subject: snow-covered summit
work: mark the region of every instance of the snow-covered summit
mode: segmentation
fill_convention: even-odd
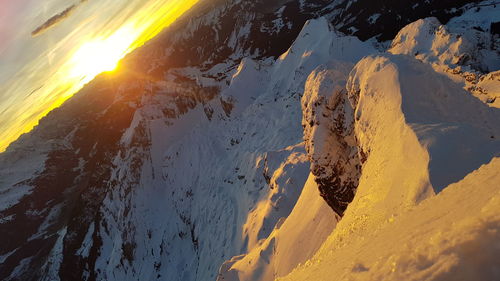
[[[499,193],[497,181],[498,159],[500,148],[497,135],[500,128],[493,120],[498,120],[498,110],[490,108],[476,100],[446,77],[436,73],[431,66],[422,64],[414,58],[388,55],[368,57],[359,62],[352,73],[347,88],[351,100],[355,108],[355,134],[361,149],[368,152],[355,198],[348,208],[343,218],[315,256],[281,280],[330,280],[330,276],[336,276],[340,279],[367,280],[379,279],[390,280],[495,280],[499,277],[497,260],[500,251],[491,248],[498,236],[499,217],[497,204]]]
[[[421,19],[404,27],[392,42],[389,52],[395,54],[403,54],[412,56],[433,66],[435,70],[449,76],[456,81],[462,83],[464,88],[483,101],[494,107],[498,107],[499,91],[490,80],[498,81],[497,73],[500,69],[500,54],[499,50],[500,36],[492,31],[493,23],[500,21],[500,7],[486,3],[484,9],[488,10],[484,12],[473,10],[469,10],[461,16],[453,19],[447,25],[443,25],[435,18],[429,18]]]
[[[475,273],[482,280],[497,280],[499,267],[494,263],[500,254],[497,250],[489,250],[480,263],[471,261],[498,237],[490,229],[498,229],[498,219],[493,209],[481,210],[482,205],[494,206],[498,193],[495,175],[500,154],[499,127],[500,112],[476,98],[455,77],[444,74],[441,68],[460,65],[474,70],[474,61],[453,60],[477,47],[478,42],[468,43],[469,49],[461,49],[464,45],[459,36],[450,35],[436,18],[427,18],[413,23],[402,29],[391,45],[388,54],[379,54],[367,43],[355,43],[366,57],[352,63],[348,57],[337,56],[335,51],[330,53],[329,61],[318,67],[309,75],[302,100],[304,138],[311,163],[312,180],[308,181],[298,202],[287,219],[279,223],[271,234],[245,256],[234,257],[223,265],[218,280],[291,280],[331,280],[332,275],[341,280],[405,279],[418,280],[454,280],[458,276],[465,276],[465,280],[474,280]],[[324,218],[332,215],[327,214],[310,199],[311,208],[305,212],[302,199],[309,198],[311,187],[318,188],[326,201],[342,218],[338,224],[325,223]],[[450,221],[459,220],[465,225],[451,229],[445,228]],[[316,223],[325,224],[324,232],[309,224]],[[481,218],[485,219],[485,224],[473,225],[468,224]],[[341,42],[349,37],[338,38],[333,32],[334,42]],[[463,200],[469,200],[470,192],[479,192],[466,203],[460,204]],[[387,247],[387,241],[397,241],[396,247]],[[454,208],[461,208],[457,215],[451,215]],[[474,247],[466,253],[462,251],[462,247]],[[418,236],[412,235],[415,228],[420,228]],[[434,239],[441,241],[439,245],[433,244]],[[288,258],[291,252],[296,259]],[[413,252],[416,246],[418,254]]]

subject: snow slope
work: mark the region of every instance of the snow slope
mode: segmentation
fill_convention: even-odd
[[[331,280],[330,276],[335,276],[340,280],[490,280],[498,280],[500,273],[497,268],[500,251],[498,246],[500,222],[499,212],[500,194],[498,189],[500,162],[500,158],[495,158],[489,163],[484,165],[457,183],[451,184],[441,193],[424,201],[420,204],[389,217],[375,228],[369,227],[363,230],[363,221],[359,221],[357,225],[340,222],[334,235],[330,236],[316,256],[285,278],[278,280]]]
[[[236,256],[222,264],[217,280],[273,280],[278,277],[287,275],[296,266],[311,258],[338,223],[335,214],[318,194],[318,188],[313,175],[310,175],[291,214],[280,219],[271,233],[267,238],[262,240],[247,254]]]
[[[500,277],[497,263],[500,253],[497,243],[500,218],[498,214],[499,208],[498,174],[500,150],[500,127],[496,121],[500,119],[500,111],[489,107],[473,97],[447,77],[438,73],[430,66],[408,56],[385,55],[368,57],[360,61],[351,73],[347,87],[349,99],[355,110],[355,133],[360,149],[367,154],[356,195],[340,222],[313,258],[281,280],[331,280],[331,275],[341,280],[496,280]]]

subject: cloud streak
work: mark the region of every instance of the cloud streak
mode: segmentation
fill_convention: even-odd
[[[46,21],[41,25],[31,32],[32,37],[38,36],[39,35],[43,33],[49,29],[55,26],[71,15],[80,5],[88,1],[86,0],[81,0],[79,3],[71,5],[71,6],[67,8],[63,11],[53,16]]]

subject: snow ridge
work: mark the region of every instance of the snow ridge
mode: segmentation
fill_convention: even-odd
[[[495,262],[500,254],[498,250],[488,249],[480,264],[472,260],[497,238],[499,220],[492,207],[498,199],[497,181],[498,158],[500,154],[500,126],[493,120],[500,120],[500,111],[473,96],[463,85],[441,71],[443,66],[452,67],[459,65],[471,69],[484,62],[485,57],[476,56],[474,60],[453,60],[463,55],[463,41],[456,41],[435,18],[428,18],[411,24],[403,29],[393,42],[388,54],[377,54],[368,43],[357,43],[359,54],[370,55],[356,62],[330,52],[329,62],[319,66],[309,75],[302,100],[304,139],[311,165],[311,175],[297,203],[289,216],[278,224],[273,232],[245,255],[236,256],[221,266],[218,280],[325,280],[330,280],[333,275],[340,279],[369,280],[378,279],[401,280],[409,277],[413,280],[454,280],[459,276],[466,276],[466,280],[473,280],[478,275],[481,280],[496,280],[499,276]],[[309,194],[312,187],[319,189],[323,198],[342,218],[338,224],[324,224],[331,232],[316,232],[314,227],[305,235],[303,228],[332,215],[314,207],[305,212],[302,199],[307,198],[315,206]],[[291,259],[284,256],[300,248],[304,252]],[[386,248],[387,241],[401,241],[401,246]],[[349,37],[337,37],[334,31],[328,35],[340,43]],[[456,220],[460,221],[459,226],[450,229],[445,226]],[[451,212],[464,201],[467,206],[456,212]],[[315,50],[321,53],[327,43]],[[320,19],[308,25],[322,24]],[[300,44],[300,36],[291,49]],[[413,235],[414,229],[419,229],[419,235]],[[304,244],[304,239],[309,239],[312,243]],[[468,47],[474,49],[478,41]],[[315,51],[309,51],[308,55],[315,55]],[[453,237],[448,242],[445,237]]]

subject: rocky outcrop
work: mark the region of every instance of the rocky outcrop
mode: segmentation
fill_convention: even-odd
[[[302,99],[303,116],[302,125],[304,129],[304,136],[306,147],[311,163],[311,171],[314,175],[321,195],[332,209],[341,217],[349,203],[353,200],[359,181],[362,162],[365,156],[363,151],[358,151],[358,144],[354,132],[354,110],[349,99],[345,88],[348,73],[352,65],[343,65],[339,63],[330,65],[331,68],[324,67],[316,70],[310,75],[306,84],[306,89]]]

